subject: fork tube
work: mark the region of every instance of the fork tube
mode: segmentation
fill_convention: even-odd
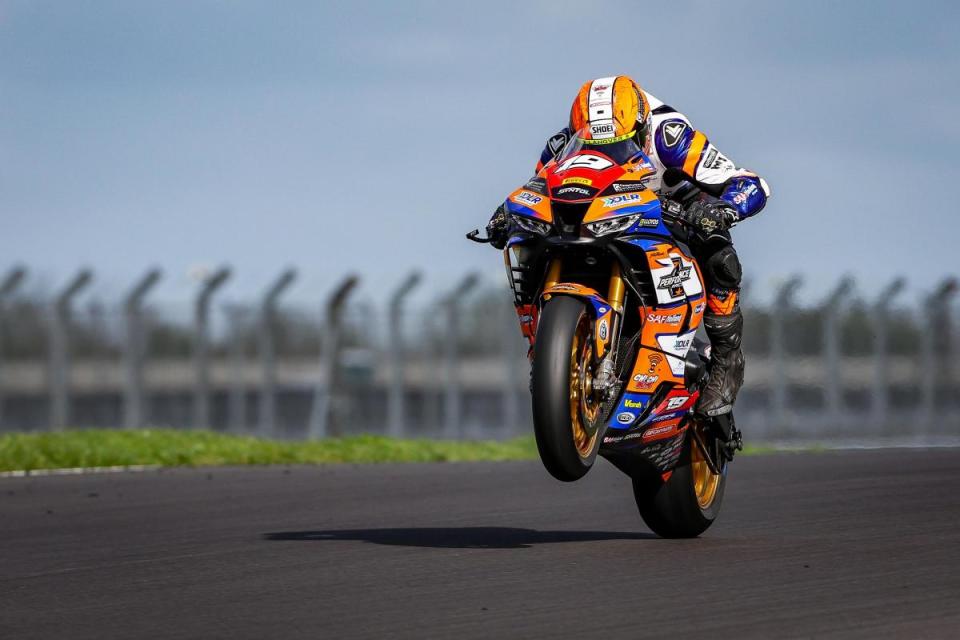
[[[622,312],[625,292],[624,281],[622,275],[621,267],[618,262],[614,262],[611,272],[608,291],[608,300],[612,308],[617,312]]]
[[[561,261],[556,258],[551,261],[546,279],[544,289],[549,288],[559,283],[561,275]]]

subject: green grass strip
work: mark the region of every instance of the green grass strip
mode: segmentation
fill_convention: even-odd
[[[531,437],[500,442],[472,441],[403,440],[368,435],[312,441],[278,441],[201,431],[151,429],[133,431],[81,430],[50,433],[8,434],[0,436],[0,471],[143,465],[188,466],[349,463],[489,461],[528,460],[537,458],[536,445]]]

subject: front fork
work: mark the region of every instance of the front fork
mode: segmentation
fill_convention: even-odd
[[[595,326],[595,357],[600,361],[594,383],[595,389],[603,395],[610,395],[616,388],[615,357],[619,340],[624,307],[625,291],[625,285],[620,264],[616,261],[612,265],[608,285],[607,300],[609,307],[606,312],[597,319]],[[606,323],[609,324],[609,338],[604,334]]]
[[[594,352],[595,360],[600,363],[597,382],[601,385],[611,385],[614,380],[614,357],[619,339],[626,287],[620,263],[614,262],[611,268],[605,305],[598,309],[594,327]],[[517,301],[515,305],[522,333],[530,345],[528,356],[532,356],[533,348],[535,343],[539,309],[536,304],[525,304]],[[562,259],[554,258],[550,261],[542,291],[548,291],[560,283],[562,275]],[[509,257],[506,258],[510,273]]]

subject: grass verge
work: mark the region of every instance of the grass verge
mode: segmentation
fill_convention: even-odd
[[[531,460],[537,458],[536,444],[531,436],[501,442],[477,441],[400,440],[379,436],[359,436],[313,441],[278,441],[201,431],[151,429],[137,431],[85,430],[32,434],[8,434],[0,436],[0,471],[151,465],[168,467],[187,466],[353,463],[492,461]],[[747,447],[746,453],[761,453],[762,449]]]
[[[488,461],[527,460],[538,457],[533,438],[522,438],[500,442],[401,440],[378,436],[360,436],[313,441],[286,442],[200,431],[150,429],[137,431],[83,430],[35,434],[9,434],[0,436],[0,471],[143,465],[190,466],[349,463]]]

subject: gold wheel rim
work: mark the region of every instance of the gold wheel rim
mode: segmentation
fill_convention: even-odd
[[[595,400],[592,387],[593,380],[589,365],[591,358],[590,329],[585,315],[578,325],[572,341],[570,364],[570,410],[573,441],[579,456],[583,459],[589,458],[598,436],[598,430],[594,427],[601,406]],[[585,418],[592,428],[592,435],[584,423]]]
[[[691,466],[694,490],[700,509],[707,509],[712,505],[715,499],[721,476],[712,472],[696,439],[691,442]],[[696,424],[690,428],[699,428]]]

